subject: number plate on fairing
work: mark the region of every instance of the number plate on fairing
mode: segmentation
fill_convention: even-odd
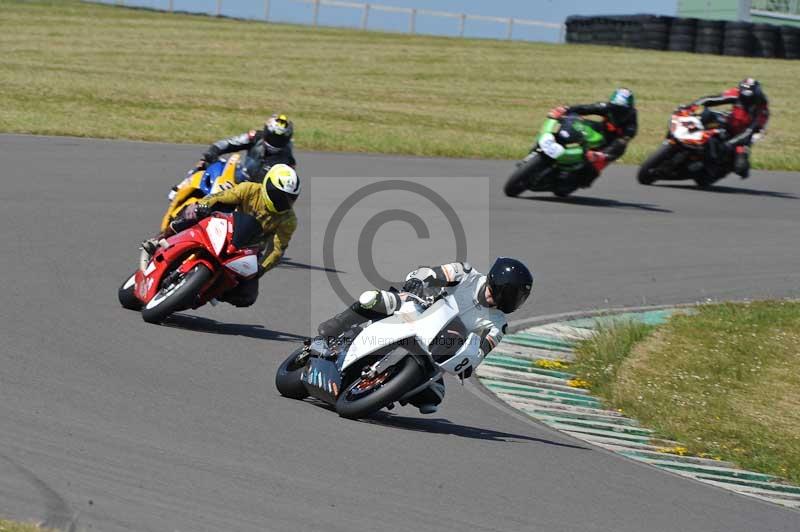
[[[542,151],[549,157],[553,159],[557,159],[565,152],[565,148],[556,141],[554,135],[548,133],[541,136],[539,140],[539,145]]]
[[[456,355],[439,365],[442,369],[448,373],[456,375],[464,371],[470,367],[476,368],[481,363],[480,344],[480,337],[471,333],[466,342]]]

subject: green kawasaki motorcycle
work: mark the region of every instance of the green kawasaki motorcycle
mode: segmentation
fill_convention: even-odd
[[[504,191],[507,196],[516,197],[525,190],[540,191],[550,191],[559,197],[566,197],[578,188],[574,181],[559,176],[563,173],[570,173],[578,171],[586,164],[585,152],[601,147],[605,142],[605,138],[598,130],[602,127],[600,123],[585,119],[576,114],[567,114],[559,119],[548,118],[543,124],[533,149],[518,165],[505,184]]]

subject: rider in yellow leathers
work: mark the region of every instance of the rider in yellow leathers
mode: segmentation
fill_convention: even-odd
[[[258,295],[258,281],[261,276],[275,266],[283,255],[297,226],[297,218],[292,206],[300,193],[300,181],[294,169],[284,164],[277,164],[272,167],[266,175],[262,183],[242,182],[227,190],[205,197],[200,201],[188,206],[180,217],[171,223],[168,230],[154,238],[144,241],[141,247],[151,255],[159,245],[163,245],[163,239],[188,228],[209,215],[215,210],[236,210],[254,217],[261,226],[260,244],[264,253],[260,262],[258,275],[254,278],[243,282],[223,296],[222,300],[239,307],[251,306],[256,300]]]

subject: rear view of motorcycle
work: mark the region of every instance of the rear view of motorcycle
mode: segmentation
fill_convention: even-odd
[[[171,222],[175,220],[187,206],[198,201],[208,195],[217,193],[233,187],[239,182],[238,169],[240,158],[239,154],[234,154],[226,159],[222,158],[214,162],[204,169],[192,171],[170,194],[170,204],[162,219],[160,227],[161,232],[165,231]]]
[[[596,128],[597,124],[576,114],[568,114],[560,119],[548,118],[542,126],[533,149],[518,165],[505,184],[504,193],[510,197],[515,197],[526,190],[537,191],[549,191],[560,197],[566,197],[577,189],[573,179],[568,179],[569,175],[578,171],[586,164],[585,153],[603,145],[605,141],[603,136]]]
[[[410,297],[395,314],[361,329],[352,329],[335,338],[318,338],[307,341],[281,364],[276,375],[276,387],[283,396],[296,399],[312,396],[334,406],[341,417],[355,419],[366,417],[384,408],[393,408],[395,403],[405,406],[412,397],[441,378],[443,374],[461,375],[481,363],[480,336],[468,332],[458,317],[459,309],[455,298],[444,293],[437,297],[424,299]]]
[[[724,131],[716,124],[705,120],[688,108],[678,108],[672,116],[666,138],[660,147],[641,165],[637,177],[639,184],[650,185],[660,180],[693,180],[700,187],[708,187],[732,171],[732,157],[725,157],[723,141]]]

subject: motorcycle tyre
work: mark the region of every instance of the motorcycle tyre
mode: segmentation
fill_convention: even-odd
[[[152,300],[141,309],[142,317],[145,322],[157,324],[163,322],[168,316],[177,311],[192,307],[193,302],[200,290],[212,276],[212,272],[203,264],[198,264],[193,269],[186,273],[181,283],[172,293],[152,307],[149,306]]]
[[[529,184],[533,176],[539,171],[542,164],[546,162],[542,155],[537,153],[530,159],[518,167],[511,175],[508,179],[504,187],[504,192],[507,197],[515,197],[529,188]]]
[[[344,388],[337,400],[336,410],[340,417],[348,419],[358,419],[366,417],[392,404],[401,398],[407,392],[420,383],[424,376],[421,367],[411,356],[407,356],[397,364],[403,365],[392,378],[378,389],[362,398],[352,401],[347,399],[347,392],[351,387],[353,383]]]
[[[133,280],[135,276],[135,272],[118,288],[118,299],[122,307],[129,310],[138,311],[142,309],[143,303],[134,295],[135,283]]]
[[[276,372],[275,380],[275,384],[278,391],[282,396],[293,399],[301,400],[309,396],[309,394],[304,384],[300,379],[305,365],[295,369],[291,369],[293,363],[302,352],[304,348],[298,348],[283,361]]]
[[[637,176],[637,181],[643,185],[651,185],[659,179],[653,176],[652,177],[652,172],[666,160],[674,154],[674,147],[671,145],[662,145],[649,157],[645,161],[640,167]]]

